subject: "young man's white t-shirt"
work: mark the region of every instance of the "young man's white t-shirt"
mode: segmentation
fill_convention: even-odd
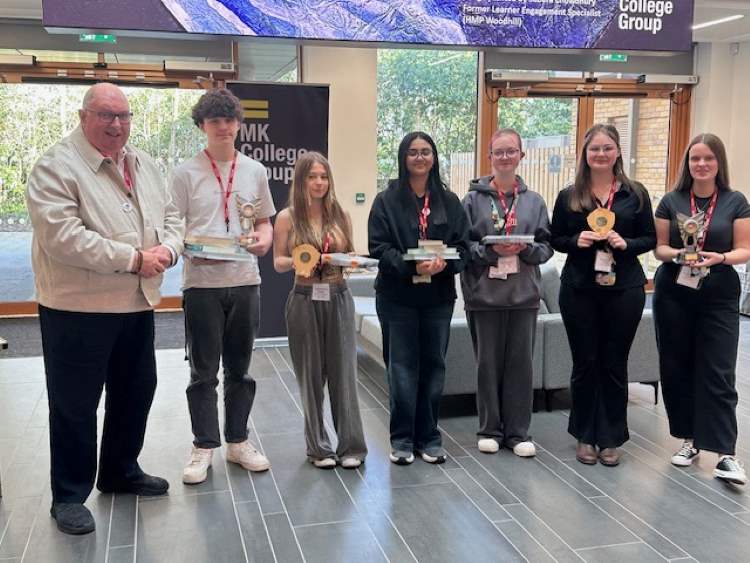
[[[256,220],[272,217],[276,212],[269,188],[266,169],[262,164],[238,152],[231,197],[228,202],[229,218],[229,233],[226,226],[224,210],[224,194],[213,171],[210,161],[205,152],[200,153],[183,163],[174,170],[172,180],[173,199],[186,223],[186,236],[203,236],[238,237],[242,234],[236,201],[236,195],[240,196],[243,202],[259,201]],[[183,289],[232,287],[246,285],[258,285],[261,281],[256,257],[252,260],[219,262],[215,264],[195,265],[188,259],[183,259]],[[223,185],[226,191],[232,162],[217,162]]]

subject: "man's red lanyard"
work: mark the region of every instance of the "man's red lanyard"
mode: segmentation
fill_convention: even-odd
[[[210,162],[214,174],[222,192],[224,207],[224,216],[227,233],[229,233],[230,218],[229,213],[229,202],[233,188],[233,183],[235,174],[237,157],[237,151],[234,152],[233,158],[226,189],[225,188],[218,168],[213,158],[206,148],[204,151]]]
[[[419,225],[419,238],[422,240],[426,240],[427,238],[428,216],[430,215],[429,199],[429,191],[426,191],[425,194],[423,206],[420,212],[418,205],[417,206]]]
[[[519,185],[518,181],[514,181],[513,188],[513,201],[509,209],[508,205],[506,201],[505,195],[501,189],[497,189],[498,198],[503,208],[505,221],[503,227],[507,235],[511,235],[513,230],[517,226],[516,214],[517,204],[519,193]]]
[[[128,197],[132,197],[134,184],[128,168],[127,161],[124,161],[123,164],[124,165],[123,172],[123,176],[125,185],[127,189],[127,193]]]
[[[617,190],[617,178],[615,178],[612,183],[610,189],[609,195],[607,203],[606,208],[611,211],[615,194]],[[605,207],[601,203],[597,197],[594,197],[597,207]]]
[[[701,238],[697,241],[696,248],[698,252],[702,251],[704,247],[709,228],[715,209],[718,196],[718,188],[716,188],[713,194],[707,210]],[[696,215],[698,211],[694,193],[695,192],[691,189],[690,195],[691,213],[692,217]]]

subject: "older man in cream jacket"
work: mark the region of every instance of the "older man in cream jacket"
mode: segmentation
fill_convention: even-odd
[[[145,474],[136,461],[142,448],[148,414],[156,386],[153,307],[159,303],[163,270],[173,265],[182,249],[183,227],[160,172],[149,156],[127,144],[132,113],[124,93],[112,84],[100,83],[87,90],[79,113],[80,126],[41,157],[32,170],[27,186],[27,203],[34,231],[32,255],[40,320],[50,412],[52,515],[61,531],[77,535],[94,531],[95,521],[84,504],[92,489],[97,471],[97,408],[102,392],[106,388],[106,405],[97,486],[100,491],[149,495],[166,494],[168,481]]]

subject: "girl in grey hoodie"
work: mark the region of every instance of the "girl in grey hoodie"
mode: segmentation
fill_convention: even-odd
[[[547,208],[541,196],[529,190],[515,171],[524,156],[520,135],[513,129],[500,129],[493,134],[490,144],[490,157],[493,175],[474,180],[462,203],[470,221],[470,262],[460,276],[467,317],[478,366],[477,404],[479,417],[478,449],[486,453],[496,453],[502,445],[512,448],[516,456],[529,457],[536,455],[535,447],[528,433],[532,410],[532,356],[537,314],[540,302],[541,278],[539,266],[551,258],[553,251],[548,242],[549,220]],[[535,235],[535,242],[528,244],[506,244],[484,245],[481,241],[486,235],[505,235],[510,234]]]

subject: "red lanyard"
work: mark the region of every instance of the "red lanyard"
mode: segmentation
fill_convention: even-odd
[[[325,254],[329,253],[330,248],[332,240],[332,238],[330,232],[326,232],[323,240],[322,249],[322,253]]]
[[[123,174],[124,182],[128,192],[128,197],[132,197],[133,187],[133,182],[128,168],[127,161],[122,162],[124,166],[123,170]]]
[[[504,193],[499,189],[497,188],[498,198],[504,210],[505,222],[504,226],[506,234],[510,235],[517,224],[516,217],[516,211],[519,192],[519,186],[518,181],[514,181],[513,188],[513,201],[510,208],[508,207]]]
[[[228,234],[230,221],[229,212],[229,202],[233,188],[233,183],[235,174],[237,157],[237,151],[234,152],[233,158],[226,189],[225,188],[218,168],[213,158],[207,149],[203,150],[210,161],[212,169],[222,192],[224,207],[224,215],[227,232]]]
[[[718,196],[718,188],[715,189],[708,207],[701,238],[697,242],[696,248],[700,253],[703,249],[708,231],[715,209]],[[694,217],[698,212],[694,192],[691,188],[690,196],[691,214]]]
[[[425,194],[423,206],[421,212],[417,206],[419,225],[419,238],[423,240],[427,239],[428,216],[430,215],[429,198],[429,191],[426,191]]]
[[[612,183],[610,191],[606,208],[611,211],[613,203],[614,196],[616,192],[616,187],[617,179],[615,178]],[[594,197],[597,207],[605,207],[601,203],[598,198]]]

